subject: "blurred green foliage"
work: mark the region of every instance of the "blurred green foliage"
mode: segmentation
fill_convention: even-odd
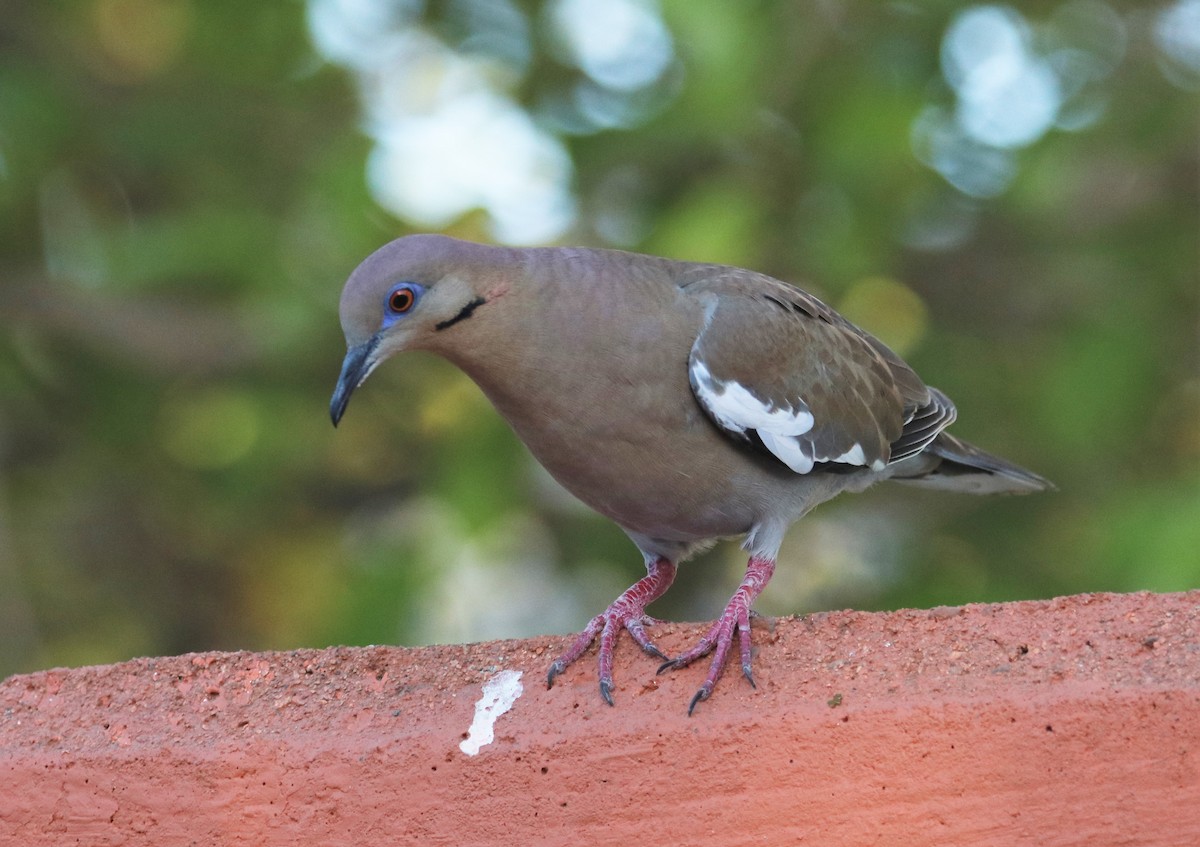
[[[326,403],[344,351],[335,308],[343,278],[372,249],[402,233],[435,227],[385,212],[365,177],[373,145],[363,75],[320,56],[313,42],[316,14],[354,5],[173,0],[70,0],[9,4],[0,20],[0,636],[0,673],[194,650],[382,642],[409,644],[576,629],[640,573],[642,560],[620,532],[570,499],[543,474],[466,378],[444,363],[415,353],[388,364],[358,395],[339,432],[329,428]],[[762,610],[779,613],[847,604],[870,608],[1021,598],[1091,590],[1182,589],[1200,585],[1200,181],[1196,76],[1164,54],[1160,5],[1117,13],[1102,3],[1023,4],[1041,39],[1076,37],[1097,20],[1124,27],[1120,60],[1081,88],[1094,117],[1005,152],[1012,180],[989,197],[966,194],[921,160],[920,116],[953,113],[955,96],[942,76],[943,39],[963,3],[669,1],[645,5],[670,32],[670,62],[641,88],[598,87],[556,35],[546,3],[406,2],[388,23],[469,58],[503,11],[510,32],[491,80],[569,152],[575,213],[561,239],[748,266],[803,284],[891,343],[960,406],[955,432],[1055,479],[1058,493],[1018,499],[972,499],[886,486],[824,506],[793,529]],[[686,566],[677,587],[653,611],[666,617],[707,618],[725,601],[744,562],[733,544]],[[574,93],[603,98],[606,127],[559,108]],[[489,217],[473,211],[441,227],[462,237],[489,239]]]

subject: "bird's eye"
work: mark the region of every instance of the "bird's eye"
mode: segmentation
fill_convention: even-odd
[[[416,302],[416,296],[414,290],[408,287],[399,287],[390,293],[387,304],[389,311],[395,314],[401,314],[410,310]]]

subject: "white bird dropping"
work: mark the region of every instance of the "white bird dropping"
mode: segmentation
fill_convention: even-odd
[[[475,705],[474,718],[468,730],[468,737],[459,744],[460,750],[469,756],[476,756],[481,748],[493,742],[494,738],[494,724],[499,717],[511,709],[524,690],[520,681],[522,671],[504,670],[485,681],[482,687],[482,695]]]

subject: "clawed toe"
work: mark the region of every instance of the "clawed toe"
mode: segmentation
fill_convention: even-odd
[[[642,616],[642,618],[625,621],[625,628],[644,651],[653,657],[664,660],[670,659],[650,639],[645,630],[645,624],[650,623],[660,623],[659,621]]]
[[[552,688],[555,678],[565,671],[565,664],[560,659],[553,662],[549,667],[546,679],[547,683],[547,689]]]
[[[721,615],[700,641],[691,649],[671,660],[665,662],[658,668],[658,673],[683,667],[712,652],[713,657],[703,684],[689,703],[688,714],[692,715],[697,705],[710,697],[725,668],[736,633],[738,641],[742,673],[753,689],[757,687],[752,671],[751,616],[750,603],[769,577],[773,564],[769,561],[752,558],[747,570],[747,576],[738,592],[733,596]]]
[[[651,643],[647,645],[643,645],[644,650],[653,657],[662,660],[669,660],[668,656]]]
[[[599,687],[602,700],[614,706],[613,659],[614,648],[620,631],[626,630],[644,652],[662,661],[656,673],[682,668],[711,653],[712,657],[705,681],[688,704],[688,715],[692,715],[698,704],[709,699],[724,670],[736,636],[738,643],[742,673],[752,688],[758,688],[752,672],[751,613],[750,605],[770,577],[775,564],[770,560],[752,556],[748,565],[745,579],[720,616],[695,646],[674,658],[666,656],[647,635],[646,626],[660,622],[644,614],[645,606],[664,592],[676,573],[674,564],[662,558],[648,565],[648,575],[632,586],[612,603],[605,612],[592,619],[564,653],[550,665],[547,675],[548,687],[599,638]]]
[[[612,674],[614,649],[620,630],[626,630],[645,653],[663,660],[669,659],[653,642],[646,633],[645,626],[660,622],[644,614],[645,606],[660,596],[672,582],[676,569],[674,563],[661,558],[648,564],[648,574],[628,589],[601,614],[593,618],[562,655],[551,664],[547,674],[547,687],[552,687],[555,679],[587,651],[598,636],[600,641],[598,654],[600,695],[607,704],[614,705],[612,693],[614,687]]]

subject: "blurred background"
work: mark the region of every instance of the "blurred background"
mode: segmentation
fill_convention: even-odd
[[[68,0],[3,4],[0,44],[0,674],[208,649],[448,642],[576,630],[644,571],[640,556],[619,530],[572,500],[539,469],[471,383],[446,363],[415,353],[393,360],[358,392],[338,432],[329,427],[328,400],[345,350],[335,310],[343,279],[370,250],[406,232],[432,231],[509,244],[585,243],[751,267],[803,285],[890,344],[959,405],[956,433],[1054,479],[1059,492],[1023,498],[973,498],[887,485],[822,506],[793,529],[759,610],[779,614],[848,606],[871,609],[1041,597],[1081,591],[1176,590],[1200,586],[1200,0],[1119,4],[1088,0],[997,5],[941,2],[654,0],[322,0],[258,3],[218,0]],[[730,543],[689,564],[655,614],[677,619],[711,619],[738,583],[745,557]]]

